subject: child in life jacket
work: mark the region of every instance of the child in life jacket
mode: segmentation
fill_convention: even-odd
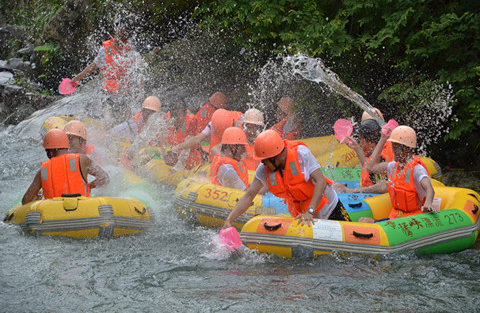
[[[386,193],[388,188],[386,175],[380,173],[372,172],[367,170],[367,164],[371,161],[373,152],[377,144],[380,140],[381,132],[381,128],[377,121],[369,116],[364,119],[365,113],[362,117],[362,122],[359,128],[360,143],[357,143],[354,138],[348,137],[347,145],[355,151],[359,158],[362,168],[361,174],[360,187],[356,188],[349,188],[340,183],[336,183],[334,186],[337,192],[358,193]],[[380,162],[389,162],[394,160],[394,156],[391,142],[385,142],[382,149]],[[381,112],[375,109],[381,118],[382,117]]]
[[[227,187],[234,188],[245,191],[249,187],[248,178],[248,170],[246,165],[242,160],[242,156],[244,156],[246,151],[246,147],[248,144],[246,135],[244,131],[237,127],[230,127],[223,131],[221,153],[214,156],[211,167],[211,180],[214,184]]]
[[[416,132],[410,127],[401,125],[396,128],[391,132],[386,130],[386,134],[382,133],[380,140],[373,153],[371,159],[367,166],[367,170],[379,173],[380,172],[386,173],[388,178],[388,191],[392,205],[392,209],[389,215],[389,219],[413,215],[425,212],[439,212],[439,208],[432,205],[434,197],[434,190],[427,169],[425,165],[418,156],[414,155],[413,151],[417,146]],[[391,162],[379,162],[383,146],[388,141],[392,143],[395,160]],[[358,222],[375,222],[375,219],[367,217],[361,217]]]

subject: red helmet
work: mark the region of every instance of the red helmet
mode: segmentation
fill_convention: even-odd
[[[143,108],[158,112],[161,111],[161,102],[159,98],[155,96],[148,96],[144,101],[142,105],[142,109]]]
[[[215,108],[220,109],[225,109],[227,106],[227,98],[225,94],[221,92],[215,92],[209,99],[210,102]]]
[[[411,148],[416,148],[417,146],[416,134],[414,130],[410,127],[408,126],[403,125],[396,127],[392,132],[388,140],[388,141],[401,144],[407,146]]]
[[[67,123],[64,127],[64,132],[68,135],[73,135],[78,136],[84,139],[85,140],[87,140],[87,131],[84,124],[81,121],[77,120],[72,120]]]
[[[213,113],[211,123],[212,121],[212,134],[222,136],[224,132],[228,127],[232,127],[235,126],[235,121],[231,112],[224,109],[218,109]]]
[[[228,127],[224,132],[222,136],[222,139],[221,144],[226,144],[235,145],[237,144],[248,145],[246,135],[244,131],[238,127]]]
[[[67,134],[62,130],[58,129],[52,129],[47,132],[47,133],[44,138],[43,148],[48,149],[59,149],[63,148],[68,149],[69,147],[69,142]]]
[[[254,147],[254,155],[256,159],[262,160],[277,156],[284,150],[285,144],[280,135],[277,131],[269,129],[270,130],[266,130],[259,134],[255,140]]]

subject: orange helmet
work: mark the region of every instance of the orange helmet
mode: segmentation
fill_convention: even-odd
[[[209,99],[210,102],[215,108],[220,109],[225,109],[227,106],[227,98],[225,94],[221,92],[215,92]]]
[[[222,136],[222,139],[221,144],[226,144],[235,145],[237,144],[248,145],[246,135],[244,131],[238,127],[228,127],[224,132]]]
[[[78,136],[84,139],[85,140],[87,140],[87,131],[84,124],[81,121],[77,120],[72,120],[67,123],[64,127],[64,132],[68,135],[73,135]]]
[[[388,141],[401,144],[412,148],[416,148],[417,146],[416,134],[414,130],[410,127],[408,126],[403,125],[396,127],[392,132]]]
[[[280,135],[277,131],[269,129],[270,130],[266,130],[259,134],[255,140],[254,147],[254,154],[255,158],[261,160],[270,158],[276,156],[282,152],[285,144]]]
[[[144,101],[142,105],[142,108],[148,109],[156,112],[161,111],[161,102],[159,98],[155,96],[148,96]]]
[[[248,123],[258,125],[263,127],[264,125],[264,116],[262,112],[257,109],[253,108],[251,108],[246,111],[242,118],[242,123]]]
[[[235,126],[235,121],[230,111],[228,111],[224,109],[218,109],[213,113],[211,123],[212,121],[212,134],[219,135],[217,136],[222,136],[224,131],[229,127]]]
[[[51,129],[45,134],[43,146],[46,149],[61,149],[63,148],[68,149],[69,147],[69,142],[67,134],[62,130],[60,129]]]
[[[370,115],[370,114],[365,111],[364,111],[362,115],[362,117],[361,122],[371,119],[376,119]],[[376,108],[372,108],[375,113],[384,121],[384,119],[383,115],[380,110]]]
[[[290,109],[293,103],[293,100],[289,97],[282,97],[277,103],[278,107],[285,113],[287,114],[290,113]]]

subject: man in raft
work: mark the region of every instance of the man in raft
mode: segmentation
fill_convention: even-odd
[[[223,228],[231,227],[236,218],[245,212],[251,204],[254,198],[263,186],[267,186],[269,191],[276,196],[287,200],[290,214],[297,219],[299,224],[306,224],[310,226],[315,218],[350,221],[349,216],[331,185],[333,182],[324,176],[317,161],[307,146],[302,143],[282,139],[279,133],[274,130],[266,130],[257,137],[254,144],[255,156],[262,161],[256,171],[254,180],[247,191],[238,202],[224,223]]]
[[[382,132],[380,140],[372,154],[371,160],[367,165],[367,170],[379,173],[386,173],[388,178],[388,192],[390,196],[391,203],[393,207],[389,215],[389,219],[417,214],[425,212],[439,212],[440,208],[432,205],[434,197],[434,190],[427,169],[425,165],[418,156],[414,155],[413,151],[417,146],[417,140],[415,131],[411,127],[402,125],[395,128],[392,132],[389,129],[385,134]],[[391,142],[395,159],[391,162],[380,162],[380,158],[383,147],[387,141]],[[358,222],[375,222],[375,219],[367,217],[361,217]]]
[[[277,116],[279,121],[270,128],[277,131],[283,139],[293,140],[297,140],[301,138],[302,134],[302,126],[301,121],[299,115],[293,112],[293,100],[289,97],[282,97],[277,103]]]
[[[211,167],[211,182],[214,184],[226,187],[239,189],[244,191],[249,187],[248,178],[248,169],[242,159],[246,151],[246,147],[248,144],[246,135],[244,131],[237,127],[229,127],[224,132],[222,138],[221,154],[217,154],[213,159]]]
[[[69,141],[67,135],[63,130],[57,129],[51,129],[45,136],[43,145],[49,160],[41,163],[41,168],[36,174],[33,181],[23,197],[22,204],[28,203],[34,201],[41,188],[43,191],[43,195],[45,199],[60,197],[64,194],[77,194],[88,197],[90,194],[90,189],[103,186],[109,183],[109,177],[107,173],[96,164],[86,155],[74,153],[68,153],[69,145]],[[96,179],[88,184],[87,175],[93,175]]]
[[[98,164],[100,164],[98,156],[93,145],[87,144],[87,131],[84,123],[78,120],[71,120],[64,126],[64,130],[67,135],[69,142],[69,148],[68,152],[71,153],[83,154],[87,155],[94,161]]]

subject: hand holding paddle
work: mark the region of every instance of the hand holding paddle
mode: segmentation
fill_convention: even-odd
[[[70,94],[74,92],[75,90],[75,88],[78,84],[78,82],[71,82],[71,79],[67,78],[64,78],[60,84],[59,88],[59,92],[64,95]]]

